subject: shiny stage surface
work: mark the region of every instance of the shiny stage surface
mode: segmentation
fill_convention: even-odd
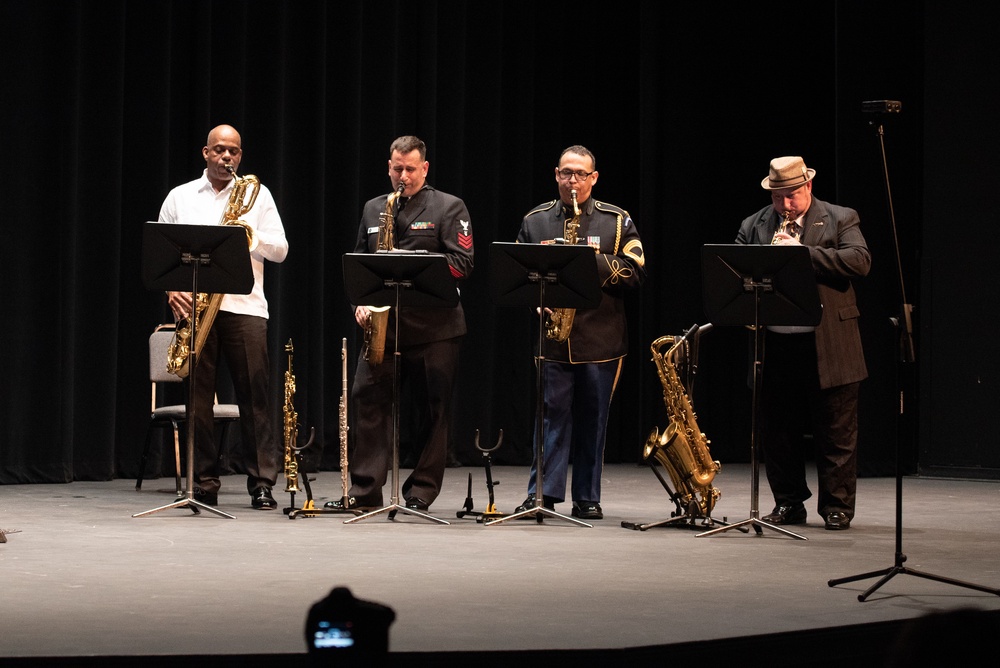
[[[858,513],[849,532],[826,531],[812,504],[807,526],[789,527],[809,540],[798,540],[764,528],[761,536],[730,531],[703,538],[688,528],[626,529],[621,521],[646,523],[669,517],[674,506],[652,471],[642,465],[607,466],[603,487],[604,518],[588,529],[554,518],[487,525],[455,516],[464,507],[470,473],[475,511],[485,510],[488,499],[483,468],[448,468],[444,489],[430,513],[451,523],[446,526],[401,513],[392,521],[383,515],[345,526],[345,515],[290,520],[280,511],[252,511],[242,476],[225,477],[218,507],[236,520],[177,508],[134,519],[131,515],[172,502],[172,479],[147,480],[139,493],[131,480],[0,487],[0,528],[9,532],[0,548],[0,664],[11,658],[192,655],[287,655],[303,653],[305,612],[335,586],[348,586],[356,597],[389,605],[397,615],[389,633],[391,653],[504,652],[530,650],[589,650],[658,646],[879,623],[963,608],[1000,611],[1000,596],[905,574],[897,575],[861,603],[858,598],[877,578],[829,587],[829,580],[893,567],[895,551],[895,479],[860,479]],[[903,482],[903,550],[908,568],[992,588],[1000,588],[1000,482],[907,478]],[[750,466],[725,464],[715,482],[722,494],[714,515],[733,522],[750,517]],[[497,510],[509,513],[524,499],[527,467],[494,467]],[[341,496],[339,472],[320,472],[311,483],[318,503]],[[761,515],[772,506],[761,470]],[[281,479],[276,495],[281,509],[290,503]],[[569,515],[569,502],[555,508]]]

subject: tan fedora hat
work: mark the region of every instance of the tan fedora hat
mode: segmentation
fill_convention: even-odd
[[[769,175],[761,181],[761,185],[764,189],[773,190],[798,187],[812,180],[816,174],[816,170],[807,168],[802,157],[797,156],[786,156],[773,159],[770,163]]]

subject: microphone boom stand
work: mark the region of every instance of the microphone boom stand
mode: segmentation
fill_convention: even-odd
[[[904,430],[905,394],[900,381],[899,368],[904,364],[912,364],[915,360],[911,314],[913,306],[907,301],[901,263],[900,248],[893,208],[887,165],[883,126],[878,115],[872,124],[877,125],[877,132],[881,153],[883,175],[896,260],[898,285],[902,301],[900,318],[890,318],[898,333],[897,387],[899,396],[899,412],[897,418],[897,437],[895,447],[895,556],[893,565],[885,569],[829,580],[828,585],[832,587],[845,583],[882,576],[880,580],[857,597],[860,602],[864,602],[874,592],[898,574],[906,574],[944,583],[994,594],[1000,596],[1000,590],[912,569],[903,565],[907,558],[902,551],[902,470],[900,444]],[[900,111],[899,102],[884,101],[884,107],[881,111]],[[881,102],[863,102],[863,111],[872,106],[881,107]]]

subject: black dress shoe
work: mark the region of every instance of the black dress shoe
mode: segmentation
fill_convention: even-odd
[[[850,528],[851,519],[844,512],[835,512],[825,515],[825,529],[830,530],[845,530]]]
[[[218,505],[218,496],[217,492],[208,492],[201,488],[195,486],[193,496],[194,500],[206,505],[214,507]]]
[[[260,510],[269,510],[277,508],[277,504],[271,493],[271,489],[267,487],[258,487],[251,493],[252,501],[252,508]]]
[[[528,494],[528,495],[521,505],[516,508],[514,512],[519,513],[534,508],[536,503],[536,498],[535,494]],[[554,510],[554,504],[557,502],[551,497],[543,496],[543,507],[544,507],[550,510]]]
[[[776,506],[772,512],[762,518],[765,521],[777,525],[806,524],[807,513],[803,504],[795,504],[793,505],[782,505]]]
[[[339,510],[349,510],[366,511],[376,509],[381,507],[381,502],[377,503],[369,503],[361,501],[354,497],[348,497],[346,509],[342,498],[324,503],[324,509]]]
[[[603,513],[600,504],[596,502],[586,501],[574,501],[571,513],[573,517],[596,520],[603,519]]]
[[[423,500],[417,497],[408,497],[405,503],[405,507],[409,509],[413,509],[421,511],[427,511],[429,508],[429,504]]]

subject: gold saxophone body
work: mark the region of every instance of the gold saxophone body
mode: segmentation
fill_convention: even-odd
[[[778,235],[782,233],[789,234],[794,237],[796,235],[789,230],[790,227],[794,221],[791,218],[791,212],[786,210],[782,212],[782,220],[774,234],[771,241],[771,245],[775,245],[779,242]]]
[[[299,485],[298,461],[296,455],[296,446],[298,435],[298,414],[294,407],[294,398],[296,391],[296,379],[293,373],[293,356],[294,350],[292,341],[290,338],[285,347],[288,357],[288,367],[284,375],[283,435],[284,449],[284,473],[286,480],[285,493],[293,493],[302,491]]]
[[[366,361],[373,366],[381,363],[384,358],[385,342],[388,324],[389,306],[368,306],[369,316],[364,329],[364,339],[363,356]],[[379,215],[379,229],[377,245],[377,251],[392,251],[395,247],[395,227],[393,210],[396,202],[406,187],[401,181],[395,191],[388,196],[384,211]]]
[[[195,318],[196,337],[193,348],[196,355],[201,352],[221,305],[224,294],[198,293],[192,306],[192,314],[178,321],[175,329],[175,333],[167,352],[167,371],[184,379],[189,373],[188,359],[191,351],[191,317]],[[246,233],[250,253],[257,247],[258,241],[252,227],[240,218],[252,209],[258,194],[260,186],[259,179],[253,175],[240,177],[235,174],[235,169],[230,164],[226,169],[233,175],[234,183],[220,225],[238,225],[243,227]]]
[[[647,462],[652,457],[667,470],[682,504],[694,515],[709,517],[721,492],[711,484],[721,467],[719,461],[713,461],[708,447],[710,442],[700,430],[686,390],[677,374],[677,367],[687,348],[687,340],[664,335],[650,344],[653,357],[663,389],[663,396],[669,422],[662,435],[655,426],[643,449],[643,457]],[[660,350],[669,345],[665,354]]]
[[[554,308],[549,315],[545,325],[546,331],[546,337],[561,343],[566,341],[570,337],[575,315],[575,308]],[[574,216],[565,222],[564,229],[564,239],[566,245],[576,245],[578,241],[578,230],[581,213],[577,201],[577,190],[571,190]]]

